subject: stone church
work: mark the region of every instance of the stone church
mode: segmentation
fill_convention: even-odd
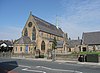
[[[35,53],[37,49],[38,50],[39,50],[41,54],[47,55],[45,54],[49,53],[47,52],[51,50],[52,52],[52,44],[54,37],[55,37],[57,41],[57,47],[56,45],[57,50],[56,48],[56,53],[66,53],[67,51],[67,34],[63,32],[61,28],[57,27],[54,25],[36,16],[32,15],[31,11],[28,19],[29,20],[27,20],[25,25],[22,31],[22,35],[20,39],[19,37],[19,39],[15,41],[14,46],[14,53],[20,54],[21,53],[28,53],[26,54]]]

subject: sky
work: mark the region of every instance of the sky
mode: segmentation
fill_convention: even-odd
[[[56,19],[58,19],[58,26],[65,32],[66,32],[71,39],[77,39],[78,37],[82,38],[82,33],[85,32],[91,32],[100,31],[100,0],[0,0],[0,40],[13,40],[17,39],[21,37],[21,33],[23,28],[24,27],[27,20],[29,16],[31,10],[32,12],[32,14],[36,16],[53,24],[56,25]]]

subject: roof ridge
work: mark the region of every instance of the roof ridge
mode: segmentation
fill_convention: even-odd
[[[50,26],[51,25],[56,27],[56,26],[49,22],[44,20],[45,19],[42,19],[34,15],[31,15],[36,18],[44,23],[45,23]]]
[[[83,34],[86,33],[84,34],[91,33],[100,33],[100,31],[95,31],[91,32],[83,32]]]

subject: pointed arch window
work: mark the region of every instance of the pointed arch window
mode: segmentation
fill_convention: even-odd
[[[36,40],[36,30],[34,26],[32,33],[32,40]]]
[[[45,43],[46,42],[42,41],[41,46],[41,50],[44,51],[45,49]]]
[[[24,36],[28,36],[28,32],[26,27],[25,29]]]

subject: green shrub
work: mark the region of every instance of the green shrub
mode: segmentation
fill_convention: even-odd
[[[99,61],[98,54],[87,54],[86,57],[86,61],[89,62],[94,62],[98,63]]]
[[[35,58],[39,58],[39,56],[35,56]]]
[[[96,52],[95,51],[91,52],[81,52],[79,53],[84,55],[85,54],[96,54],[100,55],[100,52]]]
[[[40,55],[39,58],[44,58],[44,55]]]

